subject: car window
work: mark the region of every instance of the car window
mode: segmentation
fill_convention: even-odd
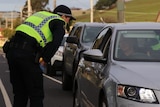
[[[122,61],[126,60],[131,61],[131,60],[140,61],[160,61],[160,56],[159,58],[160,52],[160,31],[158,30],[123,30],[119,31],[118,31],[116,35],[115,47],[114,48],[114,58],[117,60],[122,60]]]
[[[110,46],[111,36],[110,36],[106,42],[103,52],[104,56],[104,58],[108,58]]]
[[[64,46],[65,40],[66,42],[67,37],[63,37],[63,39],[61,43],[61,46]]]
[[[106,57],[107,59],[110,45],[110,43],[112,33],[112,29],[110,28],[106,28],[102,30],[97,37],[95,43],[94,41],[93,49],[100,49],[102,52],[104,56],[105,59]]]
[[[103,27],[101,26],[86,26],[83,33],[82,42],[86,43],[89,42],[93,42],[100,31]]]
[[[78,27],[73,35],[74,36],[78,37],[79,39],[82,32],[82,27]]]
[[[94,44],[93,49],[100,49],[103,53],[104,48],[106,44],[106,43],[111,35],[112,34],[112,30],[109,28],[107,28],[103,30],[98,36]]]
[[[73,35],[73,34],[76,29],[76,27],[74,25],[71,31],[70,30],[69,36]]]

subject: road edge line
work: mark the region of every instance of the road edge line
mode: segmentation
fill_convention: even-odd
[[[6,107],[12,107],[11,102],[8,95],[2,82],[0,78],[0,89],[2,93]]]
[[[47,78],[60,84],[62,84],[62,82],[56,79],[51,77],[44,74],[42,75],[45,76]]]

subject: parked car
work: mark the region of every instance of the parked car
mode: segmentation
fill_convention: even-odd
[[[73,27],[68,37],[67,38],[65,47],[64,45],[63,60],[63,65],[62,82],[62,89],[65,90],[71,90],[72,88],[73,79],[79,62],[79,60],[81,57],[81,53],[89,48],[91,48],[90,47],[95,39],[98,33],[105,25],[106,24],[100,23],[95,23],[97,22],[92,23],[86,22],[77,22]]]
[[[160,23],[150,22],[129,22],[131,23],[108,24],[98,35],[91,49],[87,50],[88,51],[83,52],[83,56],[79,62],[77,71],[75,75],[73,87],[74,99],[73,107],[160,107],[160,76],[159,78],[160,72]],[[131,46],[132,48],[128,48]]]
[[[48,63],[47,68],[47,73],[46,71],[47,75],[52,76],[56,76],[57,74],[57,72],[62,72],[63,58],[62,59],[63,55],[63,50],[66,39],[68,36],[68,34],[65,34],[61,43],[61,44],[58,49],[54,56],[52,57],[50,63]]]

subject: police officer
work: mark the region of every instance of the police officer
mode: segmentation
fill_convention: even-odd
[[[41,63],[45,64],[49,62],[51,58],[55,53],[60,45],[62,40],[65,33],[65,31],[64,27],[69,21],[70,20],[75,20],[75,19],[72,15],[71,11],[67,6],[63,5],[60,5],[55,8],[53,12],[51,12],[41,11],[34,14],[29,17],[20,25],[16,28],[16,33],[11,40],[9,45],[9,49],[7,50],[6,55],[8,62],[10,73],[10,80],[13,87],[14,98],[13,107],[26,107],[29,99],[30,103],[30,107],[43,107],[44,92],[43,85],[43,78],[42,71],[40,68],[39,63],[39,59],[41,56]]]

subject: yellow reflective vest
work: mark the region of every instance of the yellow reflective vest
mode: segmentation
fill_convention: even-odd
[[[23,24],[22,24],[16,28],[16,31],[20,31],[25,33],[30,36],[35,38],[40,45],[40,46],[44,47],[47,43],[52,41],[53,37],[53,36],[49,28],[49,23],[51,20],[58,19],[64,21],[59,15],[44,11],[39,11],[41,12],[38,12],[29,17],[25,20]]]

